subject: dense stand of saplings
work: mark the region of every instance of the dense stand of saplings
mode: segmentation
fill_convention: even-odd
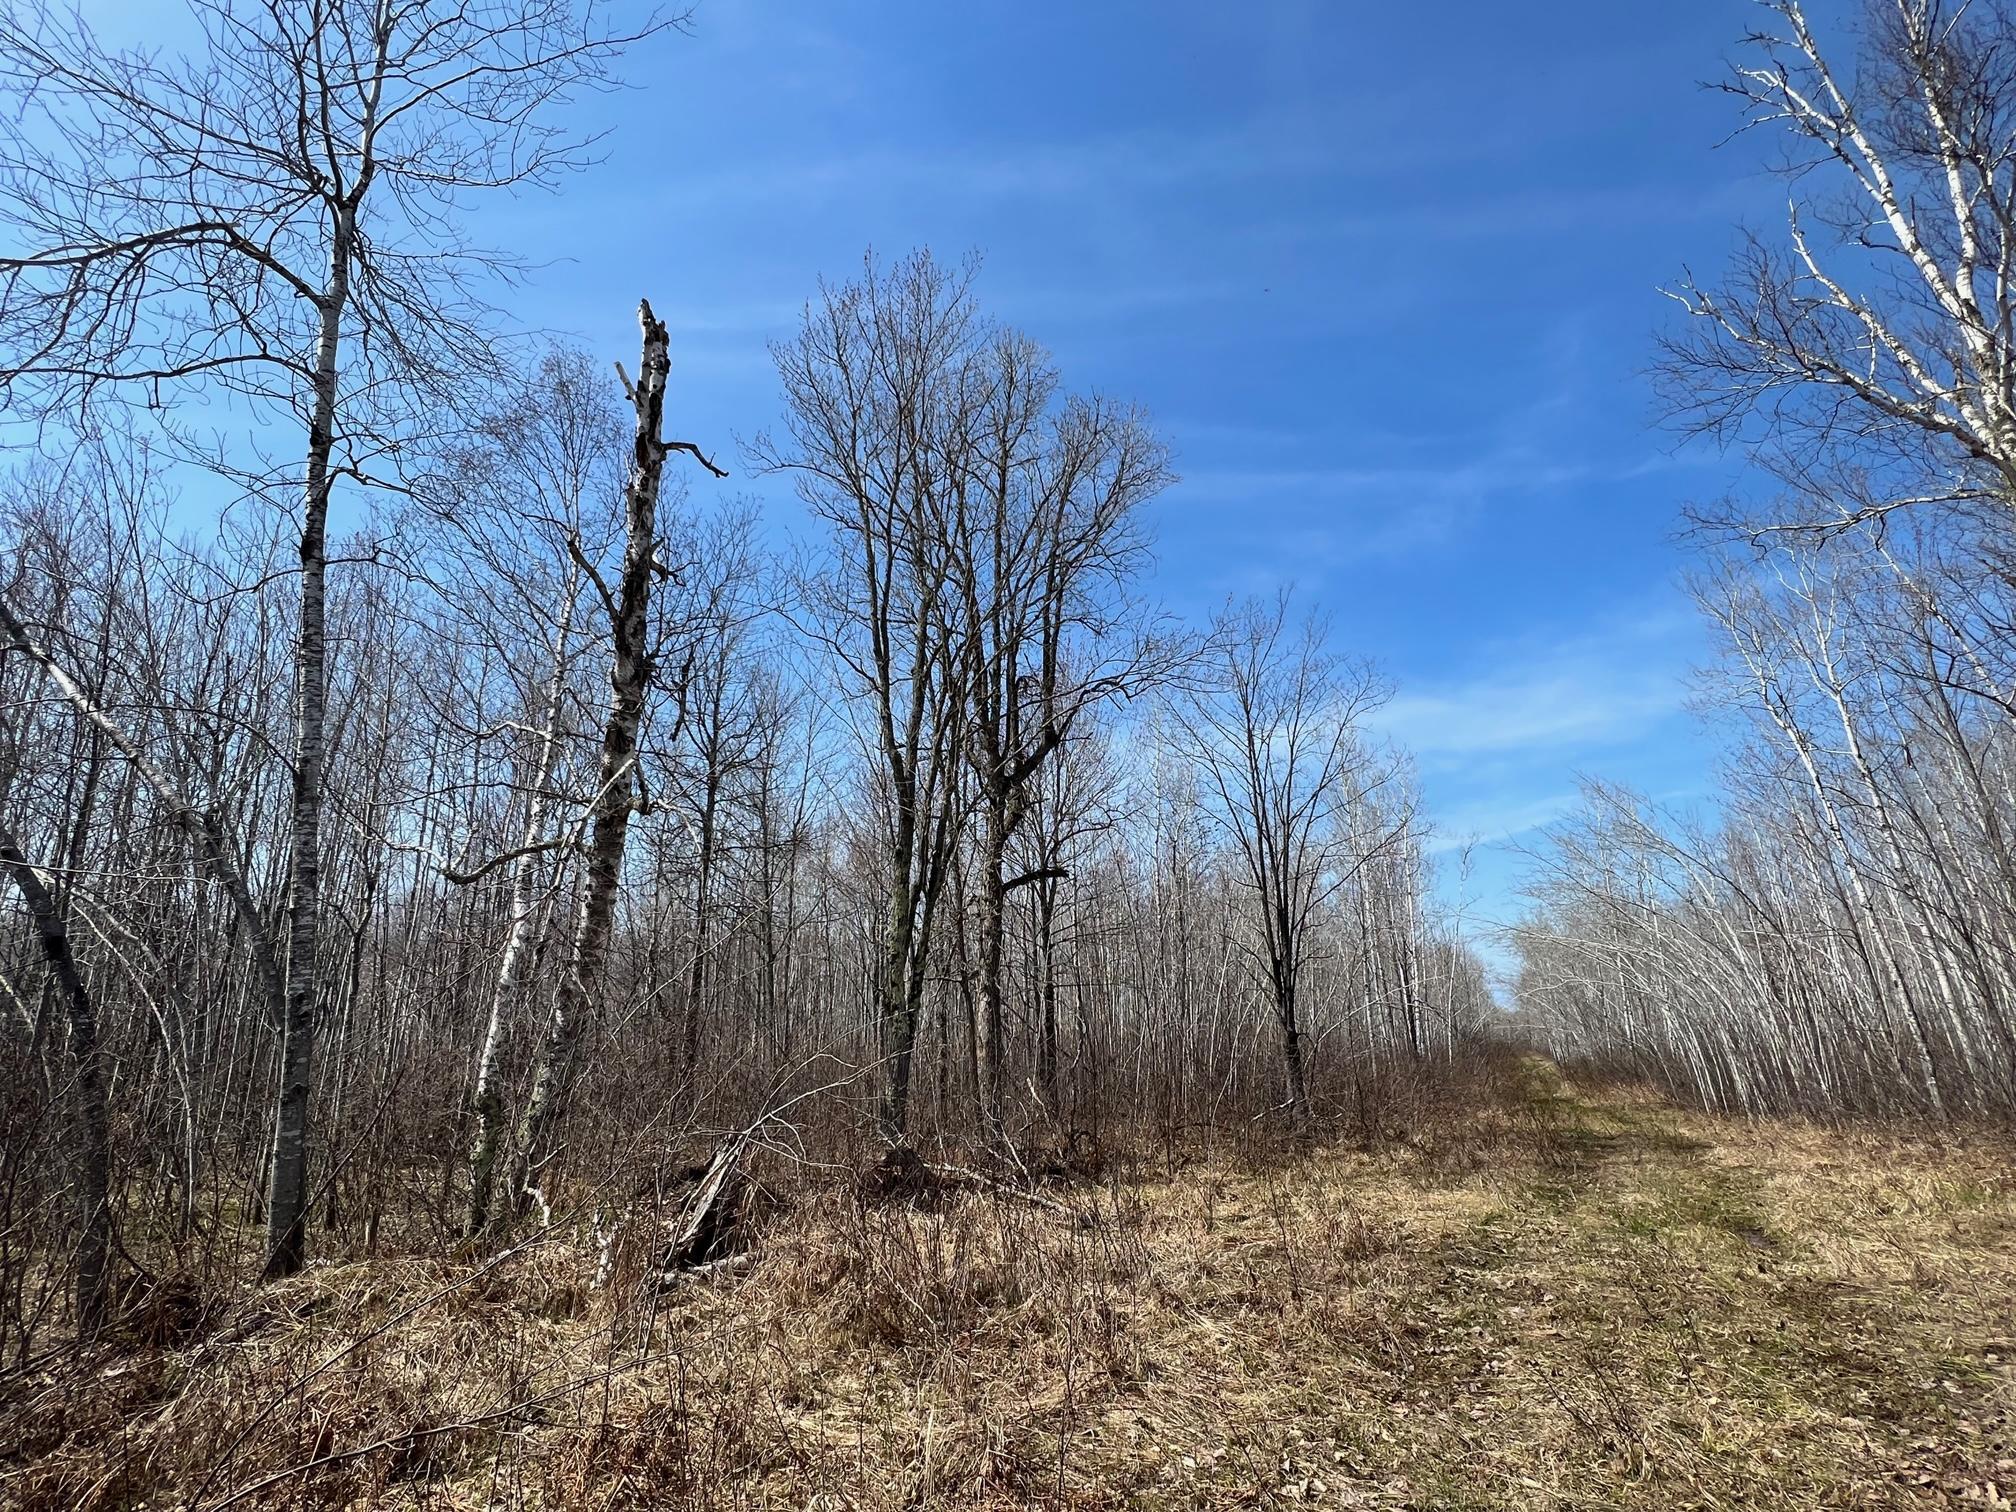
[[[1752,236],[1724,284],[1678,289],[1685,314],[1662,367],[1680,421],[1740,442],[1783,487],[1762,505],[1722,507],[1700,521],[1725,546],[1695,587],[1719,648],[1706,693],[1739,728],[1711,823],[1674,818],[1640,796],[1597,783],[1540,856],[1534,916],[1521,934],[1520,1002],[1562,1053],[1603,1061],[1725,1110],[2006,1118],[2016,1107],[2016,379],[2016,22],[2011,6],[1887,0],[1869,5],[1861,55],[1851,68],[1831,54],[1792,0],[1772,0],[1773,29],[1756,37],[1727,84],[1756,125],[1786,138],[1791,213],[1777,236]]]
[[[1135,409],[1069,392],[1041,347],[983,315],[967,269],[918,255],[819,292],[798,335],[775,350],[784,418],[747,449],[747,467],[792,482],[823,533],[810,553],[779,554],[701,445],[668,437],[670,336],[645,303],[635,370],[512,348],[476,297],[501,260],[470,250],[456,223],[467,196],[547,180],[574,161],[551,107],[602,81],[626,37],[591,6],[536,0],[470,8],[286,1],[199,9],[207,47],[174,64],[100,48],[70,17],[29,4],[0,17],[0,193],[13,248],[0,262],[0,354],[12,417],[42,429],[0,505],[0,862],[13,906],[0,921],[0,1360],[101,1327],[132,1276],[287,1275],[310,1256],[493,1241],[647,1191],[700,1131],[739,1127],[780,1104],[821,1159],[946,1136],[1007,1152],[1044,1132],[1363,1109],[1381,1081],[1457,1051],[1488,1008],[1481,970],[1433,908],[1409,767],[1363,728],[1384,689],[1279,599],[1185,628],[1143,603],[1143,509],[1170,480],[1164,445]],[[211,441],[223,400],[257,421],[256,441]]]

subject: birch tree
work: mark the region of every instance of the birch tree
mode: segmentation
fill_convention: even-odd
[[[1885,520],[1899,512],[1982,513],[2003,530],[2016,485],[2016,300],[2008,274],[2016,264],[2016,21],[2007,5],[1931,0],[1865,0],[1860,58],[1846,65],[1815,30],[1801,0],[1763,0],[1773,24],[1754,33],[1722,87],[1742,105],[1747,127],[1775,135],[1788,188],[1783,236],[1750,235],[1726,280],[1683,280],[1673,292],[1688,319],[1666,340],[1662,377],[1671,411],[1684,425],[1742,442],[1787,485],[1775,513],[1710,516],[1743,532],[1793,529],[1827,536]]]
[[[503,853],[450,870],[453,881],[472,886],[502,872],[508,889],[505,934],[477,1048],[470,1101],[468,1232],[480,1233],[492,1215],[496,1168],[509,1122],[504,1043],[528,993],[546,904],[567,873],[587,817],[582,805],[563,800],[582,665],[593,650],[600,606],[590,586],[624,546],[622,463],[625,436],[613,384],[581,350],[549,349],[515,391],[448,449],[419,514],[429,536],[422,566],[448,597],[452,633],[489,639],[521,685],[510,731],[517,754],[509,788],[522,809],[522,825]]]
[[[2016,17],[2005,3],[1868,0],[1855,55],[1848,58],[1796,0],[1768,0],[1769,25],[1753,34],[1726,84],[1752,129],[1778,141],[1789,192],[1783,231],[1751,234],[1726,279],[1680,285],[1681,325],[1667,340],[1661,378],[1680,423],[1739,443],[1783,485],[1773,498],[1701,514],[1731,546],[1699,593],[1722,652],[1708,700],[1743,716],[1718,828],[1697,826],[1606,788],[1544,853],[1541,918],[1527,940],[1523,999],[1556,1015],[1585,1052],[1619,1055],[1718,1106],[1876,1109],[1943,1116],[2007,1106],[2012,1084],[2007,839],[2010,816],[2010,507],[2016,475],[2009,270],[2016,255]]]
[[[668,334],[646,301],[638,306],[641,346],[637,380],[621,380],[634,412],[634,435],[624,493],[624,545],[618,580],[611,586],[581,558],[607,618],[611,647],[608,700],[595,790],[590,805],[579,901],[560,981],[534,1061],[531,1082],[518,1122],[511,1165],[511,1199],[523,1214],[540,1195],[536,1183],[551,1156],[554,1131],[565,1110],[583,1017],[593,1005],[605,967],[630,823],[638,805],[639,736],[647,697],[659,668],[650,634],[652,584],[673,569],[660,559],[659,510],[666,457],[684,451],[717,477],[727,476],[692,442],[666,439],[662,433],[666,388],[671,365]]]

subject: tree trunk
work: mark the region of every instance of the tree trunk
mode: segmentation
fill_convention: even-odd
[[[1005,1075],[1005,1029],[1002,984],[1005,926],[1005,882],[1003,871],[1008,829],[998,803],[990,803],[983,824],[978,905],[976,1040],[977,1089],[983,1130],[989,1138],[999,1142],[1005,1137],[1002,1106]]]
[[[1291,1119],[1298,1123],[1307,1115],[1308,1105],[1303,1049],[1297,1014],[1296,989],[1291,970],[1283,969],[1276,977],[1276,1006],[1281,1038],[1288,1107]]]
[[[25,903],[66,1012],[68,1049],[73,1068],[72,1094],[80,1236],[77,1255],[76,1298],[79,1337],[89,1337],[102,1325],[109,1301],[111,1241],[109,1127],[106,1087],[94,1008],[71,951],[67,929],[53,897],[8,830],[0,829],[0,865],[5,865]]]
[[[682,1061],[690,1074],[697,1065],[705,1007],[711,939],[712,886],[717,840],[718,809],[721,778],[715,758],[710,754],[700,821],[694,903],[694,921],[691,961],[682,1034]],[[718,710],[710,712],[710,719],[718,722]]]
[[[530,1207],[535,1179],[552,1154],[552,1134],[565,1108],[582,1021],[601,986],[633,804],[639,730],[652,669],[647,647],[649,595],[655,564],[657,506],[667,445],[661,436],[665,384],[670,365],[668,335],[646,301],[639,304],[642,345],[639,377],[631,392],[636,418],[634,449],[625,495],[626,540],[622,571],[613,604],[610,695],[588,845],[588,859],[566,965],[534,1063],[532,1084],[519,1122],[511,1168],[512,1206],[521,1217]]]
[[[905,1137],[912,1062],[917,1032],[917,1017],[909,987],[913,916],[905,877],[909,863],[905,857],[895,883],[886,930],[877,994],[882,1056],[884,1061],[883,1095],[878,1113],[878,1130],[885,1143],[900,1144]]]
[[[1055,950],[1056,882],[1046,881],[1039,884],[1036,903],[1036,920],[1040,1010],[1038,1062],[1039,1076],[1053,1116],[1062,1118]]]
[[[295,661],[295,735],[284,998],[280,1078],[273,1145],[265,1277],[291,1276],[306,1262],[305,1229],[314,1040],[317,1014],[317,960],[321,910],[321,819],[327,687],[325,601],[327,511],[331,489],[341,324],[348,295],[355,213],[347,205],[338,211],[331,251],[329,283],[322,295],[299,553],[301,579]]]
[[[480,1233],[490,1221],[495,1169],[504,1130],[504,1095],[498,1083],[498,1064],[506,1022],[524,987],[531,966],[540,858],[531,848],[543,843],[552,805],[551,792],[564,694],[576,581],[569,575],[567,604],[556,642],[554,666],[548,683],[538,756],[530,785],[531,798],[523,844],[527,851],[513,865],[510,927],[492,996],[471,1102],[476,1125],[470,1148],[470,1189],[464,1231],[472,1236]]]

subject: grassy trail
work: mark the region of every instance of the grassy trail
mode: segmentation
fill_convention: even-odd
[[[1445,1232],[1432,1260],[1409,1269],[1461,1339],[1444,1380],[1492,1425],[1483,1436],[1439,1426],[1419,1436],[1420,1461],[1443,1478],[1428,1502],[1456,1506],[1836,1507],[1995,1504],[2016,1494],[2011,1360],[2016,1357],[2016,1215],[2006,1151],[1705,1117],[1629,1093],[1581,1094],[1545,1062],[1524,1061],[1511,1079],[1507,1159],[1486,1161],[1460,1190],[1493,1196],[1487,1208]],[[1482,1464],[1499,1473],[1481,1484],[1470,1476]]]
[[[234,1343],[133,1352],[72,1375],[0,1387],[0,1506],[230,1506],[492,1508],[1374,1508],[1869,1508],[1996,1505],[2016,1496],[2016,1186],[2006,1145],[1710,1119],[1628,1092],[1576,1088],[1541,1061],[1505,1067],[1473,1104],[1380,1151],[1192,1152],[1065,1193],[1084,1221],[1026,1202],[970,1197],[925,1211],[810,1188],[772,1225],[748,1271],[641,1304],[642,1246],[619,1257],[617,1284],[597,1290],[585,1235],[494,1265],[430,1256],[332,1267],[246,1299]]]

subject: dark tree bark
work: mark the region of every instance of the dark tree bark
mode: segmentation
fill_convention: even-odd
[[[50,891],[9,830],[0,827],[0,859],[25,903],[43,956],[55,982],[66,1016],[68,1053],[72,1071],[70,1092],[77,1172],[77,1200],[80,1235],[76,1259],[75,1297],[80,1337],[94,1334],[104,1322],[109,1303],[111,1230],[109,1127],[106,1080],[95,1008],[72,953],[66,924]]]
[[[658,507],[666,457],[675,449],[691,453],[716,476],[725,476],[689,442],[668,442],[661,436],[666,386],[671,364],[667,331],[646,302],[640,302],[641,356],[637,382],[626,386],[635,414],[635,433],[624,499],[626,534],[620,577],[613,589],[600,585],[612,637],[609,695],[578,910],[561,978],[535,1059],[531,1086],[519,1120],[511,1166],[511,1193],[515,1210],[522,1216],[537,1198],[536,1183],[552,1154],[554,1131],[565,1110],[584,1018],[594,1004],[604,972],[630,823],[635,807],[639,731],[654,670],[649,644],[649,613],[653,580],[660,568],[657,558]]]

